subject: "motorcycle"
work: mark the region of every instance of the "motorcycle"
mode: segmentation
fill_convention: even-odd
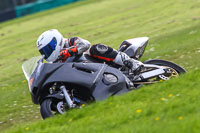
[[[57,114],[62,114],[67,111],[74,108],[80,108],[84,105],[92,102],[106,99],[111,96],[118,95],[137,89],[143,85],[155,83],[168,80],[174,77],[177,77],[181,74],[186,72],[182,67],[176,64],[169,61],[156,59],[148,60],[143,62],[144,64],[139,73],[140,74],[136,74],[129,69],[125,67],[121,67],[98,62],[97,60],[86,54],[81,55],[73,57],[69,57],[65,63],[44,63],[44,57],[35,57],[25,62],[22,66],[23,71],[28,82],[29,89],[31,94],[33,103],[36,104],[40,104],[40,109],[41,115],[43,119],[53,116]],[[142,56],[148,43],[149,37],[141,37],[139,38],[135,38],[123,41],[119,48],[119,51],[124,52],[132,58],[139,60]]]

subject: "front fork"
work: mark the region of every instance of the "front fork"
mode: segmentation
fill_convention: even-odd
[[[67,91],[66,87],[64,85],[60,87],[60,88],[64,95],[66,101],[70,109],[71,108],[75,108],[76,107],[76,103],[75,105],[74,103],[70,97],[69,93]]]

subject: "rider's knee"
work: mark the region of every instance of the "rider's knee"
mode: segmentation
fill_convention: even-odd
[[[104,44],[94,44],[96,45],[92,45],[90,49],[90,54],[93,55],[104,56],[108,56],[113,55],[111,56],[116,56],[118,52],[112,48]]]

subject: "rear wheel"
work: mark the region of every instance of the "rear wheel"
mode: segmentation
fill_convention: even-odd
[[[45,119],[52,116],[56,114],[63,114],[65,111],[65,105],[63,101],[53,101],[55,100],[48,98],[50,99],[45,99],[42,103],[40,109],[41,115],[43,119]]]
[[[135,84],[137,85],[135,86],[140,86],[146,84],[150,84],[159,82],[171,79],[172,78],[177,77],[181,74],[185,73],[186,71],[180,66],[176,64],[165,60],[154,59],[152,60],[148,60],[142,63],[146,64],[150,64],[154,65],[163,66],[167,68],[167,72],[165,74],[159,75],[158,76],[147,79],[141,82],[136,82]],[[151,71],[151,68],[149,68],[145,71]],[[153,67],[152,70],[154,69]],[[139,87],[137,87],[135,87],[137,88]]]
[[[153,60],[148,60],[142,63],[147,64],[152,64],[162,66],[166,66],[171,68],[175,70],[178,74],[182,74],[186,72],[185,69],[178,65],[169,61],[157,59],[151,59]]]

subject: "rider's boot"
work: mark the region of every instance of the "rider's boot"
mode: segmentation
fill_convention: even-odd
[[[143,63],[137,60],[130,58],[126,53],[120,52],[119,52],[114,60],[115,63],[119,65],[127,67],[132,70],[133,73],[137,75],[140,73],[142,66],[143,68]]]

